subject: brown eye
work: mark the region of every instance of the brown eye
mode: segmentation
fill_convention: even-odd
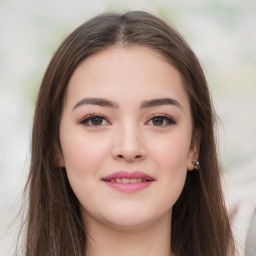
[[[94,115],[90,115],[84,119],[80,121],[80,123],[86,126],[92,126],[90,127],[97,126],[101,126],[108,125],[110,124],[107,119],[103,116],[96,114],[92,114]]]
[[[153,117],[145,124],[150,125],[162,127],[166,127],[167,126],[176,124],[176,120],[175,122],[171,117],[164,115],[157,115]]]
[[[91,121],[92,125],[101,125],[103,122],[103,118],[101,117],[95,117],[91,119]]]
[[[154,117],[152,120],[152,121],[155,126],[159,126],[163,125],[164,120],[163,117]]]

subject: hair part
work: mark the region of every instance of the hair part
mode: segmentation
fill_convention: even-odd
[[[65,169],[60,167],[56,163],[56,145],[61,151],[59,136],[59,128],[65,94],[71,76],[82,61],[91,55],[111,47],[119,46],[126,47],[139,46],[148,47],[159,53],[180,72],[190,103],[194,131],[200,134],[200,145],[199,160],[201,168],[197,171],[188,172],[184,188],[178,200],[173,207],[171,237],[171,248],[176,256],[194,255],[201,256],[220,256],[233,255],[234,245],[230,226],[224,203],[220,179],[220,167],[218,161],[214,132],[216,118],[203,71],[194,53],[176,30],[160,19],[150,14],[139,11],[133,11],[122,14],[103,14],[93,18],[79,27],[65,39],[54,55],[44,75],[39,92],[35,111],[32,135],[31,158],[30,172],[26,188],[29,193],[29,206],[27,220],[26,243],[26,256],[41,256],[45,255],[58,256],[72,255],[77,256],[84,256],[86,245],[86,231],[81,218],[79,203],[69,184]]]

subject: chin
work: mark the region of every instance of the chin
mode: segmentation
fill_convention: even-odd
[[[137,230],[145,228],[150,227],[155,223],[161,221],[161,219],[166,217],[171,219],[171,209],[167,212],[161,214],[159,211],[155,212],[148,210],[141,209],[137,209],[132,211],[131,209],[123,209],[123,211],[116,211],[115,210],[114,215],[112,210],[107,216],[105,211],[104,221],[107,226],[117,229],[122,230]]]
[[[153,221],[151,218],[149,218],[134,216],[129,217],[127,216],[123,216],[121,219],[120,216],[117,220],[116,218],[113,220],[106,220],[108,221],[107,225],[115,229],[120,230],[136,230],[144,228],[151,225]]]

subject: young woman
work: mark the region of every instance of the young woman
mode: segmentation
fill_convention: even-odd
[[[62,44],[53,57],[45,73],[39,93],[35,111],[32,141],[31,169],[27,185],[29,192],[29,205],[27,219],[25,256],[71,256],[124,256],[128,255],[167,256],[219,256],[234,255],[234,246],[229,222],[224,204],[220,181],[220,168],[217,157],[214,133],[215,116],[205,78],[199,62],[192,51],[177,32],[160,19],[144,12],[136,11],[123,14],[103,14],[90,20],[75,30]]]

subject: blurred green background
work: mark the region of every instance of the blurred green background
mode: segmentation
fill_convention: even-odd
[[[148,11],[161,17],[177,28],[196,53],[204,69],[209,85],[217,112],[220,118],[218,130],[219,150],[224,172],[224,180],[227,198],[230,207],[256,194],[256,27],[256,0],[168,0],[144,0],[129,1],[113,0],[80,0],[72,1],[64,0],[46,1],[30,0],[0,0],[0,148],[0,255],[7,255],[10,243],[15,230],[15,225],[8,229],[11,221],[18,212],[22,190],[25,184],[29,163],[29,150],[31,126],[35,101],[40,82],[47,65],[54,52],[64,38],[74,29],[88,19],[97,14],[107,11],[143,10]]]

